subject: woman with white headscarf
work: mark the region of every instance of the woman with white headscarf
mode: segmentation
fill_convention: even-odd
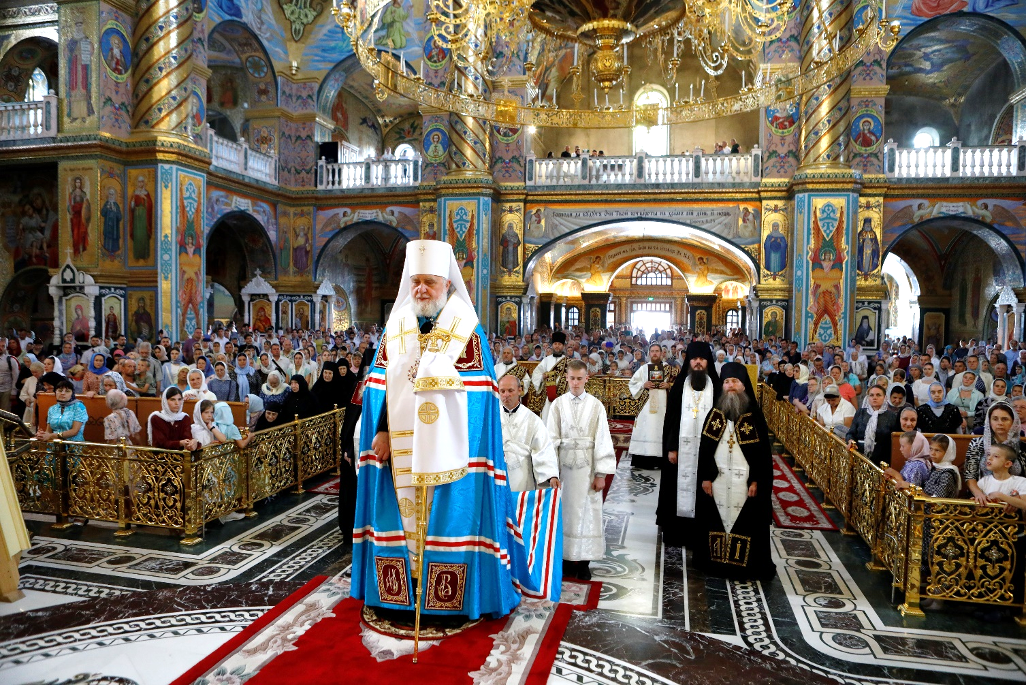
[[[864,403],[853,418],[846,436],[849,445],[856,448],[875,463],[883,461],[890,462],[890,434],[899,428],[898,414],[890,411],[882,388],[875,386],[868,390]]]
[[[165,390],[161,395],[162,409],[151,413],[147,420],[148,434],[148,442],[150,446],[163,449],[182,450],[194,450],[198,448],[199,444],[192,436],[191,428],[192,422],[188,414],[182,411],[183,402],[181,390],[174,386]]]
[[[186,400],[208,400],[212,402],[217,402],[217,396],[207,388],[206,379],[202,370],[198,369],[194,369],[188,372],[188,379],[189,389],[182,394]]]
[[[260,389],[259,395],[265,405],[270,404],[276,404],[283,405],[287,397],[291,390],[289,385],[280,371],[273,369],[268,374],[267,382],[262,385]]]

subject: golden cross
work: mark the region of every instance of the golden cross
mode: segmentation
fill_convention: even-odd
[[[422,244],[419,248],[419,250],[422,255],[425,253],[426,247]]]
[[[416,328],[405,329],[406,320],[404,316],[400,323],[400,331],[396,334],[388,337],[387,343],[399,339],[399,351],[401,354],[405,354],[405,341],[404,339],[406,335],[417,330]]]
[[[442,352],[449,344],[454,339],[462,344],[466,344],[467,338],[456,334],[455,331],[459,325],[461,319],[455,316],[449,330],[437,324],[430,332],[419,336],[419,341],[423,351]]]

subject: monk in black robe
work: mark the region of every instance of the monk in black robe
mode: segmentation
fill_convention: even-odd
[[[720,393],[720,384],[711,347],[708,343],[696,340],[688,344],[682,368],[668,394],[663,436],[662,457],[660,461],[661,477],[657,511],[657,525],[662,529],[664,546],[691,548],[692,532],[695,514],[694,497],[699,488],[699,480],[686,474],[679,484],[679,465],[697,472],[697,459],[702,425],[708,411],[713,408]],[[687,411],[683,422],[683,402]]]
[[[768,427],[744,365],[731,362],[721,368],[722,392],[716,407],[706,417],[699,451],[699,479],[702,485],[696,501],[696,521],[697,535],[692,560],[696,567],[711,575],[743,580],[771,579],[775,572],[770,550],[771,498],[773,471]]]

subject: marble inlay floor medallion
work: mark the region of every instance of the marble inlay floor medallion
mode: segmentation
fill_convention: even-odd
[[[607,550],[604,560],[592,562],[593,578],[603,583],[598,610],[573,615],[552,668],[549,683],[582,685],[743,683],[813,685],[821,683],[920,683],[939,685],[1025,681],[1025,635],[1006,611],[990,615],[973,606],[952,605],[918,620],[900,617],[888,574],[866,570],[869,552],[860,540],[831,531],[772,529],[772,548],[778,576],[768,582],[734,582],[708,577],[690,566],[690,552],[665,547],[654,519],[661,472],[634,468],[627,457],[620,462],[604,508]],[[317,574],[334,579],[277,620],[229,664],[224,682],[242,682],[326,614],[347,591],[350,554],[337,525],[337,496],[284,493],[258,508],[259,517],[207,527],[203,544],[188,549],[166,532],[142,529],[129,538],[115,538],[109,524],[54,532],[47,517],[28,516],[34,544],[21,561],[23,601],[0,606],[0,681],[6,685],[49,683],[70,685],[166,685]]]

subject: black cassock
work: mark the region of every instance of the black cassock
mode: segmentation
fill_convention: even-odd
[[[672,387],[668,392],[663,439],[663,454],[660,460],[661,476],[656,515],[656,521],[663,534],[664,546],[692,548],[694,519],[677,515],[678,464],[669,462],[668,452],[679,450],[681,411],[685,384],[689,382],[688,372],[692,355],[707,359],[707,383],[713,384],[713,403],[720,397],[721,383],[714,365],[712,351],[708,344],[693,342],[689,346],[685,359]]]
[[[771,579],[775,572],[770,547],[770,528],[772,520],[771,491],[773,483],[773,470],[768,428],[759,406],[741,415],[735,426],[735,439],[748,465],[748,484],[757,483],[756,496],[747,498],[731,530],[726,532],[715,499],[701,489],[702,481],[715,481],[720,473],[714,456],[721,440],[732,439],[726,431],[727,419],[719,409],[713,409],[707,417],[700,442],[698,466],[699,487],[696,497],[695,540],[693,562],[698,568],[711,575],[742,580]]]

